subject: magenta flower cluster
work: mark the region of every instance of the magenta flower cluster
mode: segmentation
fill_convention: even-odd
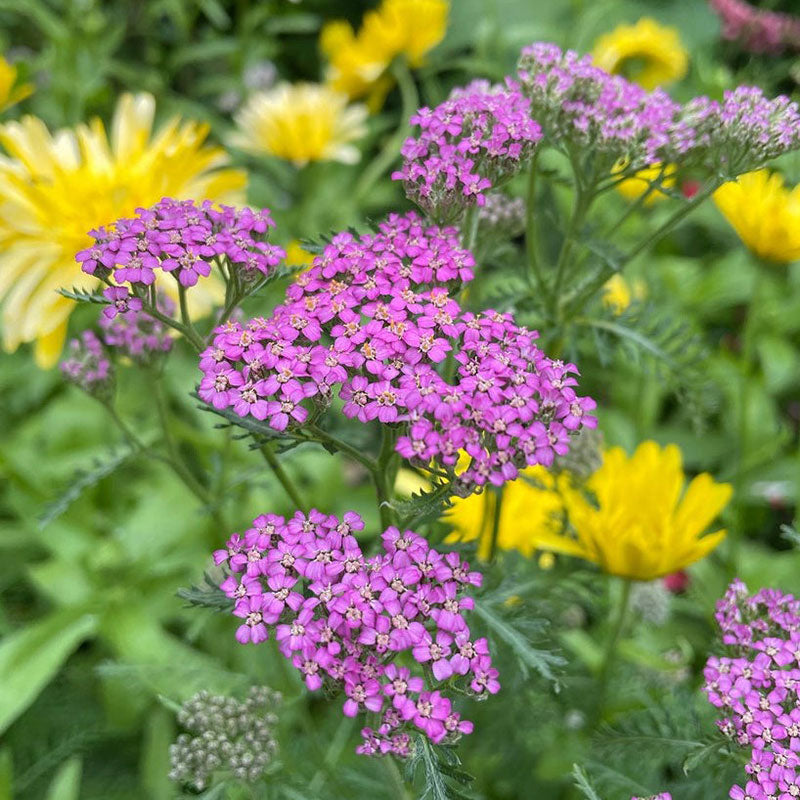
[[[110,302],[103,310],[99,319],[102,339],[106,346],[140,364],[149,364],[161,354],[169,352],[173,342],[166,325],[143,310],[141,299],[131,295],[127,287],[106,287],[102,295]],[[175,310],[175,305],[167,296],[159,295],[157,299],[158,310],[171,317]]]
[[[770,101],[757,87],[741,87],[726,93],[722,103],[698,96],[684,105],[674,102],[661,88],[650,93],[619,75],[611,75],[592,65],[590,57],[567,51],[549,43],[536,43],[524,49],[517,69],[523,90],[531,99],[531,113],[541,124],[545,135],[551,144],[565,151],[601,153],[611,164],[621,159],[631,171],[658,163],[688,163],[733,177],[800,146],[800,113],[796,104],[782,95]]]
[[[479,80],[454,91],[448,99],[434,109],[422,107],[409,121],[420,127],[419,137],[408,138],[402,147],[403,163],[401,169],[392,174],[393,180],[402,180],[408,197],[437,220],[443,222],[455,222],[465,207],[484,204],[487,191],[518,172],[530,158],[542,135],[540,125],[530,116],[530,101],[522,95],[517,84],[509,79],[505,85],[495,85]]]
[[[183,288],[194,286],[200,278],[210,275],[212,262],[217,261],[226,265],[231,275],[246,283],[268,275],[285,255],[284,250],[267,242],[267,233],[274,223],[268,210],[236,209],[229,206],[215,206],[210,200],[198,205],[191,200],[183,201],[165,198],[150,208],[138,208],[134,218],[117,220],[110,229],[102,228],[89,233],[96,240],[92,246],[77,253],[76,258],[86,273],[98,276],[112,283],[146,287],[154,284],[158,271],[171,273]]]
[[[472,732],[472,723],[463,719],[437,685],[444,680],[458,680],[477,697],[496,693],[500,687],[485,638],[474,639],[463,615],[475,605],[464,590],[481,584],[481,574],[470,570],[456,553],[440,554],[415,532],[389,527],[382,535],[383,553],[366,559],[353,533],[365,526],[356,512],[346,512],[342,519],[313,510],[307,516],[298,511],[290,520],[271,514],[258,517],[243,535],[233,534],[225,549],[214,552],[215,563],[228,565],[232,573],[221,583],[221,589],[235,601],[234,614],[243,620],[235,635],[240,643],[261,643],[273,632],[282,653],[303,676],[307,687],[314,692],[324,686],[345,693],[343,713],[351,718],[364,711],[381,715],[378,729],[364,728],[358,753],[408,755],[411,747],[410,732],[417,728],[437,744]],[[432,686],[408,667],[393,663],[403,653],[402,663],[423,665],[432,677]]]
[[[750,597],[746,586],[738,580],[733,582],[717,606],[716,618],[722,633],[722,642],[729,650],[729,655],[709,657],[705,670],[705,691],[710,702],[725,714],[718,724],[722,732],[733,741],[750,752],[750,759],[745,769],[749,776],[744,787],[736,785],[729,791],[732,800],[792,800],[800,796],[800,600],[774,589],[764,589]]]
[[[426,468],[432,461],[454,481],[455,466],[462,449],[472,458],[468,468],[458,478],[458,491],[467,494],[488,482],[498,485],[516,477],[521,466],[552,463],[556,454],[566,454],[571,433],[597,424],[590,413],[595,401],[575,395],[575,366],[550,359],[534,345],[537,334],[515,324],[511,316],[490,311],[480,314],[464,313],[449,292],[472,278],[473,255],[459,246],[455,229],[426,226],[414,213],[390,216],[375,235],[338,234],[308,270],[297,277],[269,319],[257,318],[244,325],[232,322],[218,328],[211,345],[201,354],[199,398],[219,409],[231,408],[236,415],[264,420],[275,430],[287,431],[328,407],[338,386],[344,415],[364,423],[376,420],[398,428],[396,451]]]
[[[66,357],[60,364],[61,371],[65,379],[93,396],[104,399],[110,395],[113,378],[113,371],[111,362],[104,350],[102,342],[92,330],[86,330],[81,333],[79,337],[71,340],[68,345]]]
[[[710,0],[710,5],[719,16],[722,22],[722,35],[725,39],[740,42],[744,48],[751,52],[776,54],[788,49],[800,49],[800,17],[757,7],[743,0]]]

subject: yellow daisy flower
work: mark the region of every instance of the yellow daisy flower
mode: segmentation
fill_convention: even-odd
[[[563,526],[564,505],[560,494],[556,489],[556,477],[545,468],[539,466],[525,469],[516,480],[504,485],[496,547],[505,550],[515,549],[529,558],[538,547],[540,537],[556,536]],[[497,493],[488,490],[479,495],[454,499],[453,506],[445,515],[444,521],[454,527],[447,541],[471,541],[478,539],[478,556],[485,559],[490,552],[497,497]]]
[[[560,486],[570,524],[575,534],[540,532],[534,542],[535,546],[552,552],[579,557],[597,564],[607,573],[629,579],[649,581],[684,568],[705,556],[719,544],[726,532],[721,529],[703,536],[705,530],[729,501],[732,493],[731,485],[716,483],[708,473],[697,476],[686,487],[680,450],[674,445],[662,447],[651,440],[641,444],[630,458],[620,447],[607,450],[602,465],[589,479],[586,486],[596,499],[596,503],[590,501],[584,492],[567,484]]]
[[[4,58],[0,56],[0,111],[3,111],[19,102],[32,94],[34,90],[33,84],[29,83],[17,84],[18,72],[17,67],[11,64]]]
[[[681,41],[677,29],[661,25],[651,18],[643,18],[633,25],[622,25],[598,39],[592,53],[593,60],[596,65],[610,73],[621,74],[648,90],[681,79],[688,72],[688,54]]]
[[[314,258],[314,254],[304,249],[298,239],[292,239],[285,248],[286,252],[285,262],[288,267],[305,267],[311,264]]]
[[[659,189],[649,191],[652,184],[661,177],[660,185],[666,188],[674,187],[676,169],[674,165],[668,165],[663,171],[662,177],[662,164],[655,164],[637,172],[632,176],[620,182],[616,187],[617,191],[630,201],[635,201],[650,191],[644,201],[644,206],[650,206],[668,196]],[[619,166],[614,172],[621,172],[623,167]]]
[[[642,300],[646,295],[646,287],[643,281],[636,279],[631,285],[621,274],[617,273],[604,284],[602,298],[603,305],[609,309],[616,315],[622,314],[630,305],[633,300]]]
[[[788,263],[800,259],[800,185],[788,190],[781,175],[763,169],[741,175],[736,180],[724,184],[712,195],[716,205],[749,249],[763,259],[779,263]]]
[[[74,259],[74,254],[92,243],[87,231],[133,213],[138,206],[149,206],[165,196],[199,199],[207,198],[230,202],[239,199],[247,177],[242,171],[225,168],[229,160],[223,149],[205,144],[209,125],[172,118],[153,135],[155,98],[145,93],[120,97],[113,118],[109,137],[100,119],[52,134],[40,119],[27,115],[20,121],[0,125],[0,143],[9,156],[0,156],[0,299],[3,303],[3,344],[11,352],[21,343],[36,341],[36,361],[42,367],[52,366],[59,358],[74,303],[56,293],[62,287],[94,288],[97,280],[83,273]]]
[[[348,22],[334,21],[324,26],[320,39],[320,48],[329,62],[327,81],[335,89],[346,93],[352,98],[367,97],[370,109],[374,111],[380,108],[393,82],[384,72],[396,57],[404,55],[411,67],[419,67],[424,61],[424,56],[444,38],[450,8],[447,0],[384,0],[377,9],[365,14],[361,28],[357,34]]]
[[[348,106],[348,96],[321,84],[301,83],[292,84],[282,83],[272,89],[252,95],[235,117],[238,129],[229,139],[232,145],[255,154],[266,154],[290,161],[300,168],[312,161],[338,161],[349,164],[357,162],[360,157],[359,149],[351,143],[365,135],[366,108],[361,105]]]

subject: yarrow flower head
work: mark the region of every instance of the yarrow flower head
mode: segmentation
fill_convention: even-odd
[[[576,148],[591,153],[594,160],[602,158],[601,171],[610,170],[615,163],[622,162],[631,173],[659,164],[679,163],[703,168],[715,176],[721,174],[734,177],[800,146],[800,113],[796,104],[783,96],[768,100],[760,88],[743,86],[725,93],[722,103],[699,96],[681,106],[660,89],[648,92],[619,75],[611,75],[591,63],[590,57],[563,50],[553,44],[539,42],[524,48],[517,69],[524,94],[531,98],[531,113],[541,123],[545,137],[552,145],[566,152]]]
[[[364,728],[359,753],[370,755],[390,753],[403,757],[411,753],[410,733],[416,729],[438,744],[472,732],[472,723],[462,719],[440,687],[442,681],[458,680],[469,693],[481,698],[499,691],[498,673],[492,664],[486,640],[473,638],[464,616],[475,604],[465,590],[482,582],[455,553],[443,554],[431,548],[421,535],[391,527],[382,533],[383,553],[366,559],[353,534],[365,527],[360,515],[348,511],[341,519],[313,510],[306,516],[299,511],[289,520],[271,514],[259,516],[243,535],[235,534],[213,555],[216,564],[227,564],[231,572],[219,587],[235,601],[234,615],[243,620],[235,636],[240,643],[260,643],[273,633],[284,656],[292,662],[312,692],[325,686],[344,693],[343,713],[350,718],[367,711],[381,715],[378,729]],[[426,665],[433,677],[432,684],[408,667],[399,664]]]
[[[277,752],[277,744],[272,732],[278,720],[273,710],[281,701],[281,695],[264,686],[253,686],[244,702],[230,696],[212,695],[206,691],[199,692],[183,704],[178,714],[178,723],[191,733],[182,733],[169,750],[171,768],[169,778],[178,783],[188,785],[198,791],[205,790],[213,773],[226,772],[236,779],[252,783],[258,780],[273,761]]]
[[[60,364],[61,372],[66,380],[74,384],[89,394],[102,400],[109,398],[113,390],[113,371],[111,362],[104,350],[102,342],[92,330],[86,330],[79,337],[70,341],[66,357]]]
[[[401,149],[404,160],[401,169],[392,174],[393,180],[403,180],[407,196],[440,222],[455,222],[467,206],[486,204],[486,194],[491,187],[519,172],[532,155],[542,135],[540,126],[530,115],[530,102],[521,94],[517,85],[509,79],[505,85],[494,85],[479,80],[463,88],[456,89],[446,101],[433,109],[422,108],[409,121],[420,128],[420,136],[408,138]]]
[[[722,20],[722,38],[740,42],[745,49],[754,53],[780,53],[787,49],[800,49],[800,17],[757,7],[743,0],[710,0],[710,5]]]
[[[103,342],[109,350],[144,365],[152,363],[159,355],[167,353],[171,350],[172,342],[168,327],[162,322],[143,311],[140,299],[129,295],[127,287],[109,287],[103,292],[106,298],[116,297],[113,303],[103,309],[99,321]],[[157,299],[159,310],[167,316],[172,316],[175,311],[175,305],[168,297],[163,296]]]
[[[455,229],[427,226],[414,214],[389,216],[376,233],[358,238],[341,232],[287,290],[286,303],[277,307],[269,319],[255,318],[245,325],[232,323],[219,327],[210,347],[201,354],[199,397],[219,410],[231,408],[236,415],[264,420],[275,430],[284,431],[306,422],[311,408],[318,412],[330,405],[336,387],[346,416],[365,423],[375,420],[399,427],[396,451],[424,467],[434,461],[466,495],[489,482],[499,484],[515,478],[521,466],[552,463],[554,456],[566,452],[571,433],[597,422],[590,414],[596,403],[574,393],[576,366],[549,359],[535,344],[537,334],[515,324],[511,316],[491,311],[480,314],[464,313],[449,292],[472,278],[473,256],[459,245]],[[454,378],[446,380],[437,369],[450,355],[456,366]],[[472,458],[466,470],[456,477],[455,466],[462,449]]]
[[[745,786],[732,786],[729,796],[734,800],[769,800],[776,797],[786,800],[800,796],[800,652],[800,600],[774,589],[763,589],[750,597],[743,582],[735,580],[717,605],[716,619],[728,654],[709,658],[704,671],[705,681],[704,690],[710,702],[725,715],[716,723],[724,735],[750,753]]]
[[[269,275],[285,255],[283,249],[267,242],[268,230],[275,225],[268,210],[236,209],[230,206],[216,206],[208,200],[201,204],[165,198],[150,208],[138,208],[135,217],[119,219],[111,225],[91,232],[95,244],[78,252],[75,257],[84,272],[120,286],[127,284],[141,291],[155,284],[158,275],[171,274],[181,287],[189,288],[210,275],[212,261],[223,260],[230,276],[247,285]],[[129,306],[135,300],[111,287],[113,292],[105,295],[116,307],[121,302]]]

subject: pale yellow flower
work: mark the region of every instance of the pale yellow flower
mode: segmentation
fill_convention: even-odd
[[[564,504],[557,487],[557,477],[542,466],[524,469],[517,479],[504,485],[496,545],[500,549],[507,550],[514,549],[530,557],[538,547],[537,543],[542,536],[557,534],[563,526]],[[478,540],[478,556],[485,559],[490,551],[496,512],[497,494],[490,489],[478,495],[454,499],[452,508],[447,511],[443,520],[455,529],[446,541],[469,541]],[[567,479],[564,475],[558,486]]]
[[[643,18],[633,25],[621,25],[598,39],[592,53],[593,60],[596,65],[610,73],[621,74],[648,90],[683,78],[688,70],[688,54],[681,41],[677,29],[661,25],[651,18]]]
[[[349,164],[357,162],[360,157],[359,149],[351,143],[364,135],[367,110],[363,105],[348,105],[347,95],[320,84],[302,83],[292,84],[282,83],[272,89],[252,95],[235,117],[238,129],[229,139],[232,145],[255,154],[266,154],[290,161],[299,167],[313,161],[338,161]]]
[[[92,243],[87,231],[133,213],[137,207],[151,205],[167,195],[181,199],[213,199],[228,202],[239,200],[247,179],[243,171],[227,169],[228,157],[223,149],[205,144],[209,125],[173,118],[153,134],[155,100],[150,94],[122,95],[115,110],[109,138],[100,119],[52,134],[40,119],[29,116],[0,126],[0,142],[9,156],[0,156],[0,298],[3,302],[3,344],[11,352],[22,342],[36,342],[36,360],[42,367],[53,366],[61,353],[69,317],[75,304],[56,293],[59,287],[93,289],[98,281],[82,272],[73,255]]]
[[[589,478],[586,487],[593,497],[566,483],[559,486],[573,535],[568,532],[551,532],[541,528],[533,543],[536,547],[556,553],[578,557],[597,564],[607,573],[630,579],[649,581],[684,568],[707,555],[726,536],[724,529],[702,535],[731,498],[731,485],[716,483],[707,472],[697,476],[686,487],[680,450],[674,444],[663,447],[650,440],[641,444],[630,458],[621,448],[612,448],[605,452],[602,466]]]
[[[646,295],[646,287],[643,281],[637,279],[630,283],[618,272],[604,284],[602,298],[603,305],[608,308],[616,315],[622,314],[630,305],[633,300],[642,300]]]
[[[445,0],[384,0],[377,9],[366,13],[357,35],[349,23],[342,21],[329,22],[323,29],[320,39],[321,50],[329,62],[327,81],[335,89],[346,93],[352,98],[366,97],[371,110],[377,110],[382,104],[386,94],[392,85],[392,79],[384,73],[397,56],[404,56],[413,69],[424,63],[425,55],[445,37],[450,3]]]
[[[0,56],[0,111],[3,111],[19,102],[32,94],[34,90],[33,84],[29,83],[18,84],[18,71],[17,67],[11,64],[4,58]]]
[[[788,190],[781,175],[764,169],[740,175],[736,180],[723,184],[713,195],[714,202],[747,247],[758,256],[766,260],[781,263],[788,263],[800,259],[800,184]]]

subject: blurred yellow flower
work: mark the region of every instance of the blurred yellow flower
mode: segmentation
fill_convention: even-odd
[[[32,94],[34,90],[33,84],[27,83],[17,84],[18,74],[17,67],[11,64],[4,58],[0,56],[0,111],[3,111],[19,102]]]
[[[681,79],[688,71],[688,54],[681,41],[677,29],[661,25],[651,18],[643,18],[633,25],[621,25],[598,39],[592,53],[593,63],[608,72],[621,74],[648,90]]]
[[[56,293],[60,287],[92,289],[98,281],[82,272],[74,259],[75,253],[92,243],[87,231],[133,213],[138,206],[149,206],[165,196],[233,202],[240,198],[247,179],[244,172],[227,168],[228,158],[223,149],[205,144],[209,125],[172,118],[153,135],[155,100],[150,94],[121,95],[115,111],[109,137],[100,119],[52,134],[40,119],[29,116],[0,126],[0,143],[9,155],[0,157],[0,298],[3,302],[3,344],[11,352],[22,342],[36,341],[36,363],[49,368],[59,359],[74,303]]]
[[[660,185],[668,189],[675,185],[675,175],[676,169],[674,165],[667,165],[662,172],[662,164],[655,164],[637,172],[633,176],[622,181],[616,187],[617,191],[630,201],[635,201],[647,193],[643,204],[648,207],[668,196],[659,189],[650,190],[652,184],[660,178]],[[615,171],[621,171],[621,168]]]
[[[603,305],[608,308],[616,315],[622,314],[630,305],[633,300],[642,300],[646,295],[646,287],[643,281],[636,279],[630,285],[621,274],[617,273],[604,284],[602,298]]]
[[[537,543],[542,536],[556,536],[563,526],[564,505],[556,486],[557,478],[544,467],[539,466],[525,469],[517,479],[504,485],[496,547],[506,550],[515,549],[528,557],[539,547]],[[471,541],[478,539],[478,556],[485,559],[490,552],[497,499],[495,491],[488,490],[479,495],[454,499],[452,508],[445,514],[444,521],[453,526],[453,532],[448,536],[447,541]]]
[[[307,266],[311,264],[314,258],[314,254],[304,249],[299,240],[293,239],[287,244],[285,262],[290,267],[296,267]]]
[[[229,138],[232,145],[255,154],[266,154],[290,161],[300,168],[312,161],[338,161],[349,164],[357,162],[360,157],[359,149],[351,143],[365,135],[366,108],[361,105],[348,105],[348,96],[325,85],[307,83],[282,83],[267,91],[254,93],[234,117],[239,129]]]
[[[748,248],[761,258],[778,263],[788,263],[800,259],[800,185],[787,189],[780,174],[763,169],[741,175],[736,180],[723,184],[713,195],[716,205]]]
[[[327,81],[335,89],[346,93],[352,98],[367,97],[370,110],[379,109],[393,81],[384,73],[395,57],[403,54],[411,67],[418,67],[423,63],[425,55],[443,39],[446,31],[449,8],[448,0],[384,0],[378,8],[365,14],[357,35],[350,24],[344,21],[334,21],[324,26],[320,39],[320,48],[329,62]]]
[[[602,465],[589,479],[585,487],[596,497],[596,503],[590,501],[584,492],[568,484],[560,486],[570,524],[575,535],[541,530],[532,544],[544,550],[579,557],[597,564],[607,573],[630,579],[648,581],[684,568],[705,556],[720,543],[726,532],[721,529],[703,536],[704,531],[729,501],[733,490],[729,484],[716,483],[707,472],[695,477],[684,490],[685,481],[680,450],[674,444],[663,447],[652,441],[645,441],[630,458],[621,448],[611,448],[605,453]]]

